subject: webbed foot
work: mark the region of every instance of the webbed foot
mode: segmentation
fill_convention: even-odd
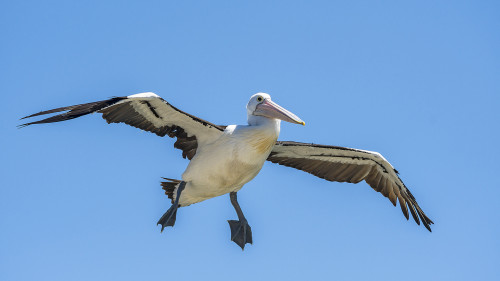
[[[161,232],[163,232],[164,228],[168,226],[174,226],[176,220],[177,206],[175,204],[171,206],[159,220],[157,223],[157,225],[162,225]]]
[[[246,220],[241,221],[233,220],[228,220],[231,230],[231,240],[234,242],[244,250],[245,244],[248,243],[252,244],[252,235],[251,228],[247,222]]]

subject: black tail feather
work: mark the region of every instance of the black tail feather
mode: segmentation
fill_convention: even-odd
[[[173,194],[175,190],[175,189],[181,182],[180,180],[172,179],[163,177],[163,179],[168,180],[164,182],[161,182],[162,189],[165,190],[165,194],[169,197],[168,198],[172,200],[172,204],[174,203]]]

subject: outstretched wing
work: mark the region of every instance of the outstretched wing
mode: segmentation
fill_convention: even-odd
[[[59,108],[40,112],[21,119],[29,118],[41,115],[65,111],[64,113],[41,120],[19,125],[22,127],[35,124],[50,123],[64,121],[76,118],[92,113],[102,113],[102,117],[109,123],[124,123],[140,129],[154,133],[162,137],[166,135],[178,138],[173,147],[180,148],[183,152],[183,157],[190,159],[194,156],[199,143],[208,143],[218,138],[224,132],[224,127],[215,125],[211,123],[182,111],[173,106],[154,93],[142,93],[124,97],[115,97],[107,100]]]
[[[419,216],[426,228],[431,231],[430,224],[434,223],[429,219],[418,205],[414,197],[399,177],[397,172],[387,160],[378,153],[369,151],[333,146],[319,145],[285,141],[278,141],[267,160],[282,165],[295,168],[312,174],[318,177],[331,181],[357,183],[364,180],[374,189],[390,199],[395,207],[397,200],[399,200],[402,211],[407,219],[409,218],[408,207],[416,223],[420,225]]]

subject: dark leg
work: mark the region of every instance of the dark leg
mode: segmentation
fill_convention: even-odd
[[[182,191],[184,190],[186,183],[187,182],[182,181],[179,186],[177,190],[176,197],[176,199],[174,203],[165,213],[160,219],[157,223],[157,225],[161,224],[162,225],[161,232],[163,231],[165,227],[170,226],[174,226],[176,219],[176,214],[178,206],[179,199]]]
[[[252,235],[251,228],[248,224],[237,201],[237,192],[231,192],[230,195],[231,202],[234,208],[237,213],[239,219],[238,221],[234,220],[228,220],[231,230],[231,240],[233,241],[244,250],[245,244],[248,243],[252,244]]]

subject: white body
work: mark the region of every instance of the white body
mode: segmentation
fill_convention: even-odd
[[[191,161],[181,179],[187,183],[179,199],[179,205],[185,206],[241,189],[243,185],[252,180],[259,172],[274,146],[279,135],[280,127],[280,120],[264,118],[255,116],[249,120],[250,125],[234,125],[228,126],[220,137],[212,142],[199,145],[196,154]],[[177,187],[173,194],[175,199],[177,192]]]

